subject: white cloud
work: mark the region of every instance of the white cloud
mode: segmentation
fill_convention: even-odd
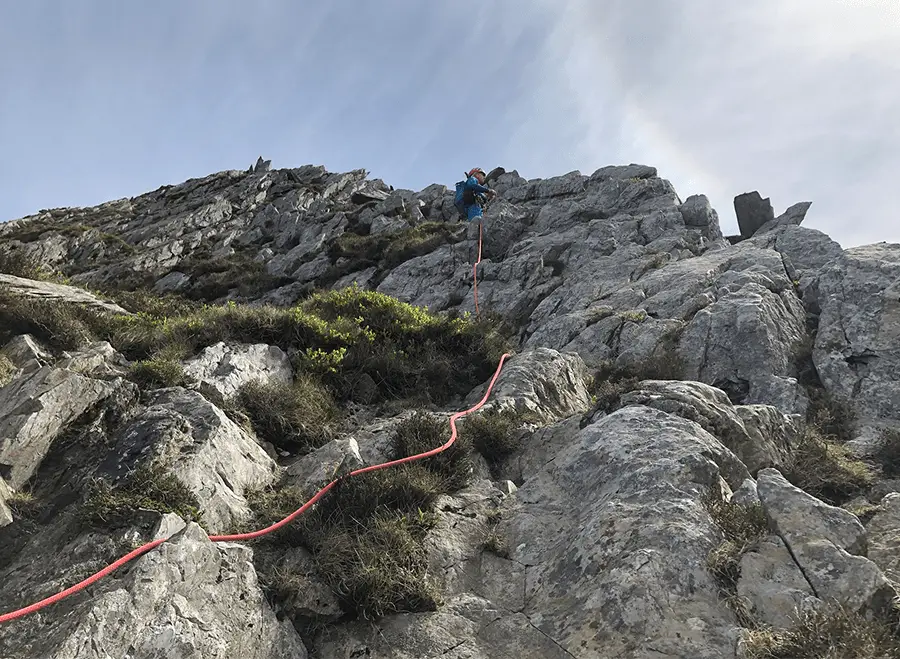
[[[583,121],[589,125],[584,141],[597,161],[636,156],[672,180],[682,195],[701,192],[710,196],[726,223],[733,223],[732,196],[753,188],[772,198],[777,212],[802,198],[814,201],[807,224],[823,229],[844,244],[900,239],[900,226],[874,222],[873,216],[891,216],[900,145],[900,17],[896,8],[887,2],[796,1],[789,3],[768,0],[747,5],[713,3],[709,1],[651,6],[647,3],[599,3],[577,0],[564,5],[553,50],[560,69],[567,75]],[[608,115],[600,116],[596,109],[612,103],[619,105],[624,133],[618,144],[609,142]]]

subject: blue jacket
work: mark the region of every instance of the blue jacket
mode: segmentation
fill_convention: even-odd
[[[485,199],[480,196],[490,191],[488,187],[481,185],[474,176],[470,176],[465,183],[464,189],[471,190],[476,196],[477,200],[479,196],[482,203]],[[466,206],[466,211],[467,219],[471,220],[483,216],[482,204],[478,203]]]

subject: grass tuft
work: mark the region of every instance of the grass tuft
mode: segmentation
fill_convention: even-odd
[[[874,484],[875,474],[868,465],[854,457],[849,449],[832,438],[825,436],[816,426],[807,424],[799,436],[783,469],[783,474],[788,481],[812,495],[832,505],[839,506],[861,494]]]
[[[740,558],[760,540],[769,534],[768,520],[760,504],[743,505],[723,500],[713,487],[703,500],[704,506],[723,535],[723,541],[708,556],[707,566],[717,583],[723,596],[727,599],[737,597],[737,583],[740,577]]]
[[[337,414],[337,409],[331,394],[316,378],[300,374],[293,383],[251,381],[240,388],[235,402],[247,415],[258,438],[271,443],[278,448],[293,452],[305,452],[322,446],[332,439],[330,424]]]
[[[438,598],[434,584],[427,578],[427,558],[424,547],[424,536],[434,525],[433,503],[442,492],[443,479],[418,462],[369,473],[342,481],[296,522],[278,531],[266,540],[276,546],[303,546],[312,553],[318,574],[331,588],[345,612],[365,618],[379,617],[393,613],[435,610]],[[279,491],[255,494],[249,499],[257,517],[255,524],[269,524],[284,517],[300,507],[306,499],[296,487]]]
[[[841,607],[828,607],[806,613],[798,617],[797,623],[791,630],[779,631],[765,629],[750,631],[745,641],[745,658],[750,659],[894,659],[900,656],[900,638],[890,624],[882,620],[870,619]]]
[[[173,475],[157,463],[140,467],[124,479],[122,483],[114,486],[101,479],[94,483],[91,491],[81,509],[82,520],[89,525],[100,528],[115,528],[128,525],[136,510],[143,509],[153,510],[162,513],[175,513],[187,521],[192,520],[202,525],[202,516],[199,510],[199,502],[193,493],[189,490]]]
[[[418,454],[440,447],[448,441],[450,434],[449,423],[425,412],[420,411],[398,425],[392,437],[394,459],[399,459]],[[464,436],[458,436],[455,442],[444,451],[421,461],[424,467],[442,479],[442,489],[451,492],[462,489],[471,482],[473,473],[472,449],[470,441]]]

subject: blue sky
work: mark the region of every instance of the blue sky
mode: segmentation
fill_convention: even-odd
[[[720,215],[725,233],[736,233],[732,198],[754,188],[771,198],[777,214],[796,201],[813,201],[805,225],[825,231],[845,247],[880,241],[900,242],[900,5],[894,0],[756,0],[752,5],[714,0],[487,0],[477,3],[430,0],[157,0],[139,3],[120,0],[1,0],[0,19],[0,222],[50,207],[92,205],[227,169],[247,169],[261,154],[279,168],[321,163],[334,172],[364,168],[396,187],[418,190],[436,181],[450,186],[471,166],[503,166],[531,179],[633,162],[656,166],[681,194],[707,193]]]

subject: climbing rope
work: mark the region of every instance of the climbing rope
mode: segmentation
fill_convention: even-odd
[[[483,217],[479,222],[479,229],[478,252],[476,261],[473,266],[473,281],[474,299],[476,314],[476,316],[480,315],[478,300],[477,275],[477,269],[482,259],[482,239]]]
[[[310,508],[340,481],[351,477],[405,463],[420,460],[443,452],[455,442],[457,435],[456,420],[479,409],[484,405],[493,389],[505,361],[511,355],[504,353],[482,399],[468,410],[454,413],[450,418],[451,435],[448,441],[440,447],[415,455],[358,469],[330,482],[295,512],[268,527],[252,532],[228,535],[209,535],[209,540],[213,542],[225,542],[250,540],[269,534],[290,523]],[[86,579],[56,594],[23,608],[0,615],[0,623],[10,621],[40,610],[88,587],[127,563],[166,542],[170,538],[162,538],[147,543],[132,551]]]

